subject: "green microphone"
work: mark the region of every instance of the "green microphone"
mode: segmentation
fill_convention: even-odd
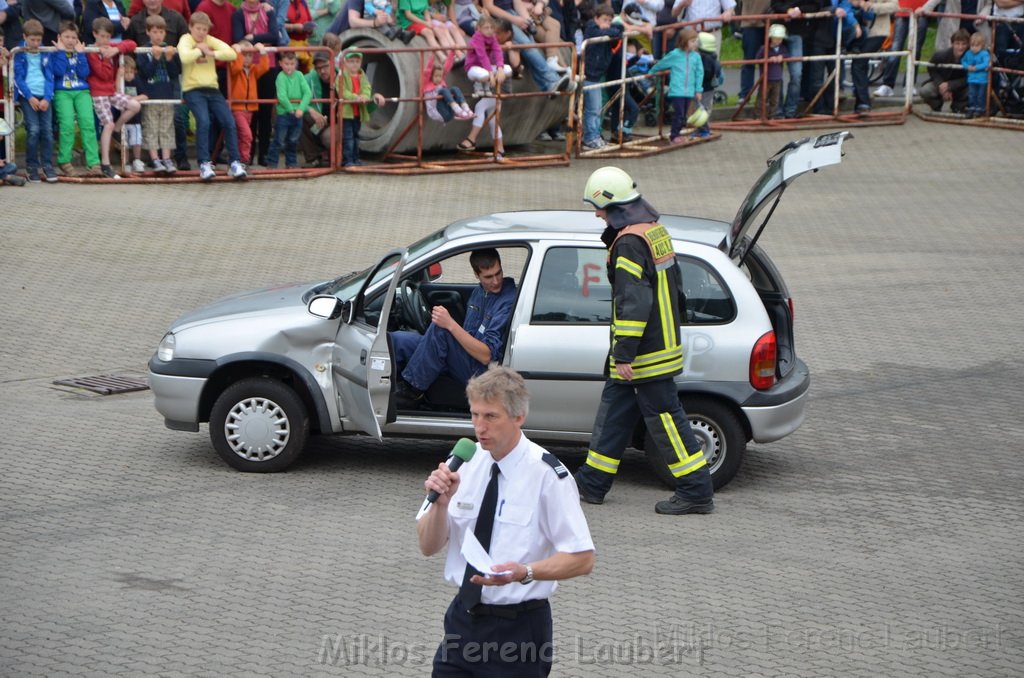
[[[468,438],[460,438],[455,445],[451,453],[453,457],[448,463],[449,469],[454,472],[458,470],[464,462],[470,461],[476,450],[476,444]],[[429,503],[433,503],[439,498],[439,494],[436,490],[432,490],[428,493],[427,500]]]

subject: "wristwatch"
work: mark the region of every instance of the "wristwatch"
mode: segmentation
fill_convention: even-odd
[[[528,564],[525,566],[527,571],[523,579],[520,580],[520,583],[524,585],[532,583],[534,579],[533,567]]]

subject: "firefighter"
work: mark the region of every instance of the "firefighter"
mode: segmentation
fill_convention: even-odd
[[[585,186],[583,200],[596,208],[596,215],[608,224],[600,237],[608,249],[607,274],[613,290],[610,349],[606,366],[606,379],[586,461],[575,476],[582,500],[592,504],[601,504],[616,475],[623,452],[631,440],[638,419],[641,415],[661,455],[677,480],[673,497],[656,503],[656,513],[674,515],[711,513],[714,509],[712,483],[703,452],[692,431],[677,394],[674,377],[683,371],[683,352],[680,335],[681,276],[668,230],[656,222],[661,215],[637,192],[636,184],[628,174],[617,167],[604,167],[593,172]]]

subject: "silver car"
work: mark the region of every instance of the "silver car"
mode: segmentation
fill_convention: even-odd
[[[587,445],[600,396],[609,337],[611,301],[599,224],[592,211],[529,211],[492,214],[458,221],[407,247],[389,251],[374,267],[333,280],[237,294],[185,315],[173,322],[149,364],[154,403],[171,430],[196,431],[207,421],[214,448],[227,463],[240,471],[281,471],[297,458],[311,433],[446,438],[474,435],[462,386],[443,376],[427,392],[423,406],[411,411],[396,410],[394,391],[397,378],[387,335],[391,329],[426,329],[431,305],[444,305],[460,322],[476,282],[467,258],[472,250],[494,246],[501,255],[505,275],[515,278],[518,293],[500,363],[519,371],[528,382],[532,402],[524,433],[538,442]],[[840,162],[846,131],[791,142],[772,158],[732,222],[664,215],[661,220],[673,236],[685,292],[685,370],[676,380],[680,398],[706,453],[716,488],[724,486],[738,471],[748,442],[769,443],[790,434],[802,424],[810,378],[807,366],[796,356],[791,297],[777,268],[756,241],[785,189],[798,175]],[[649,455],[653,471],[669,485],[674,482],[667,468]],[[652,450],[641,424],[635,432],[634,446]]]

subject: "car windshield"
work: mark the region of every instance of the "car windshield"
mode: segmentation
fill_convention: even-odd
[[[353,272],[323,284],[313,291],[317,294],[331,294],[343,300],[348,300],[354,297],[363,285],[366,277],[379,262],[375,263],[362,271]],[[427,236],[409,247],[408,252],[408,260],[416,259],[440,246],[445,240],[445,229],[441,229]],[[371,285],[383,279],[390,278],[398,262],[397,258],[395,261],[384,266],[379,270]]]

